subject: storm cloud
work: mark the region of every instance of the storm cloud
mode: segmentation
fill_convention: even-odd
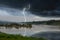
[[[50,16],[59,17],[60,15],[60,11],[59,13],[60,9],[60,0],[0,0],[0,6],[4,5],[5,6],[12,7],[10,8],[23,9],[26,5],[30,4],[31,6],[30,10],[29,11],[33,12],[31,13],[39,16],[45,16],[43,17],[47,16],[52,17]]]
[[[30,12],[29,11],[25,11],[25,17],[24,16],[23,14],[23,10],[16,9],[12,8],[4,7],[0,7],[0,21],[4,21],[15,22],[25,22],[25,19],[23,19],[26,18],[26,22],[38,21],[42,21],[53,20],[60,20],[60,18],[54,17],[43,17],[35,15],[34,15]]]

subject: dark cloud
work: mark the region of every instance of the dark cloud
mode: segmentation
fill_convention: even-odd
[[[9,6],[15,8],[22,8],[26,5],[30,3],[31,4],[31,8],[30,11],[38,12],[40,13],[33,13],[33,14],[46,16],[48,15],[48,16],[52,15],[53,16],[60,16],[60,13],[56,13],[58,12],[54,13],[56,12],[52,10],[60,10],[60,0],[0,0],[0,4],[8,5]],[[49,13],[45,13],[47,12],[43,13],[43,11],[52,11]]]
[[[0,4],[8,5],[9,6],[15,8],[19,8],[23,7],[26,3],[26,1],[22,0],[0,0]]]
[[[28,4],[29,2],[31,5],[31,9],[34,10],[38,11],[45,10],[53,10],[60,4],[59,1],[60,0],[0,0],[0,4],[4,4],[12,7],[19,8],[20,8]],[[58,5],[58,3],[59,3],[59,4]]]

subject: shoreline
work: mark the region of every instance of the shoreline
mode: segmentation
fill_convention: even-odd
[[[30,37],[19,35],[8,34],[0,32],[0,40],[45,40],[45,38],[42,38]]]

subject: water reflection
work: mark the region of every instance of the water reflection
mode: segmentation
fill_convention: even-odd
[[[31,27],[28,27],[26,26],[27,24],[22,24],[19,26],[20,25],[16,26],[18,24],[11,26],[13,24],[9,24],[9,25],[2,26],[1,24],[0,29],[0,31],[5,33],[12,34],[19,34],[23,35],[25,32],[25,27],[26,29],[26,36],[30,36],[37,33],[41,32],[50,31],[60,31],[59,27],[58,29],[59,26],[46,25],[33,25],[29,24]],[[24,26],[23,27],[23,25],[24,25]]]
[[[1,26],[7,28],[5,29],[9,28],[10,29],[14,27],[14,28],[18,29],[22,27],[25,28],[30,28],[31,29],[32,28],[32,24],[19,24],[14,23],[10,24],[0,24],[0,28]]]

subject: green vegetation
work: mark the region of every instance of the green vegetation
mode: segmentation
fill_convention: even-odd
[[[24,27],[28,28],[32,28],[32,24],[24,24],[12,23],[7,24],[9,23],[5,24],[0,24],[0,26],[8,28],[10,28],[14,27],[18,29],[19,28]]]
[[[59,25],[60,27],[60,20],[51,20],[46,22],[45,23],[45,24],[50,25]]]
[[[39,38],[29,37],[24,36],[26,37],[24,37],[20,35],[14,35],[10,34],[0,33],[0,40],[47,40],[43,38]]]
[[[33,24],[38,25],[42,24],[49,25],[59,25],[60,27],[60,20],[49,20],[47,21],[38,21],[26,22],[17,23],[13,23],[7,22],[8,23],[2,22],[0,22],[0,26],[8,28],[16,27],[14,28],[18,29],[22,27],[31,28],[32,28],[32,26]]]
[[[60,20],[49,20],[47,21],[39,21],[27,22],[29,24],[36,24],[34,25],[39,24],[51,25],[60,25]]]

